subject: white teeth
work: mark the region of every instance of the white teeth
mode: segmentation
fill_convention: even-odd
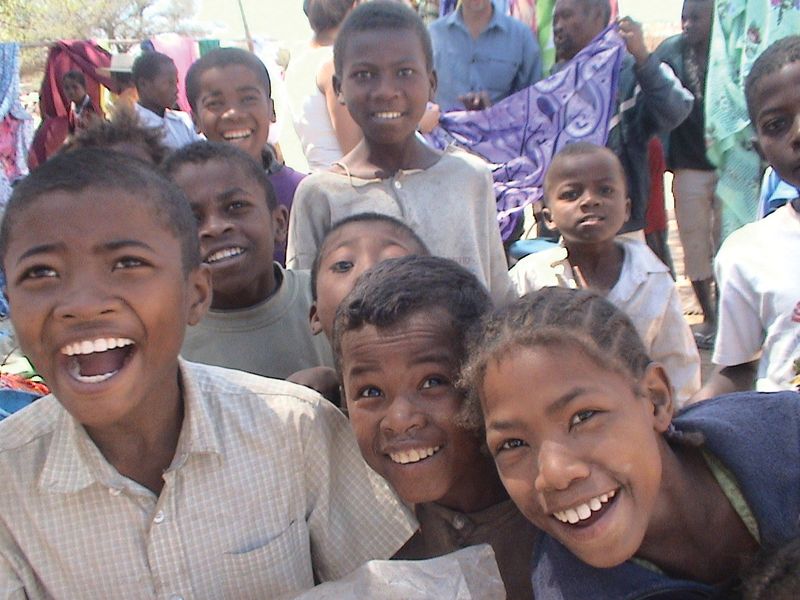
[[[208,265],[230,257],[241,255],[244,251],[244,249],[240,247],[233,247],[217,251],[207,257],[205,261]]]
[[[69,356],[84,355],[99,352],[104,352],[118,347],[122,347],[134,344],[133,340],[125,338],[100,338],[92,340],[84,340],[68,344],[61,349],[62,354]]]
[[[240,139],[248,137],[252,134],[252,130],[236,130],[238,131],[233,131],[223,134],[223,138],[226,140],[231,140]]]
[[[401,112],[379,112],[374,114],[375,117],[379,119],[395,119],[401,116]]]
[[[575,507],[553,513],[554,517],[563,523],[575,524],[591,517],[593,512],[601,510],[604,504],[616,495],[616,491],[612,491],[607,494],[603,494],[597,497],[592,498],[586,503],[581,504]]]
[[[388,453],[392,461],[399,464],[406,464],[418,462],[433,455],[441,449],[440,445],[435,447],[428,448],[412,449],[407,451]]]

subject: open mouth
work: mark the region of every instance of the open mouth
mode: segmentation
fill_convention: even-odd
[[[597,215],[587,215],[579,220],[579,224],[585,224],[592,225],[597,224],[604,221],[604,217]]]
[[[118,373],[128,361],[134,350],[135,343],[131,339],[123,338],[98,338],[91,340],[83,340],[68,344],[61,349],[61,353],[68,357],[67,368],[71,377],[80,383],[100,383],[109,379]]]
[[[400,118],[403,114],[400,112],[392,112],[387,111],[383,112],[377,112],[373,113],[373,118],[380,120],[394,120]]]
[[[434,446],[436,447],[421,448],[389,453],[389,456],[392,461],[398,464],[411,464],[420,462],[436,454],[441,448],[441,446]]]
[[[234,141],[249,138],[252,134],[254,130],[248,129],[241,130],[235,130],[224,133],[222,136],[226,141]]]
[[[242,255],[245,251],[242,247],[234,246],[215,251],[208,255],[204,260],[205,263],[210,265]]]
[[[552,516],[563,524],[576,527],[587,527],[591,525],[602,516],[613,503],[616,496],[617,490],[613,490],[607,493],[597,496],[582,504],[560,511],[553,513]]]

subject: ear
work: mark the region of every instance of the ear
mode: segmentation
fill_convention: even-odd
[[[543,206],[541,210],[542,218],[543,216],[545,226],[551,231],[555,231],[557,228],[556,224],[553,222],[551,212],[546,206]]]
[[[196,325],[205,315],[208,310],[211,303],[212,293],[212,284],[210,268],[206,264],[202,264],[190,272],[187,277],[187,295],[188,311],[187,324],[191,326]]]
[[[309,312],[309,318],[310,328],[312,335],[317,335],[322,332],[322,325],[318,315],[317,302],[313,301],[310,307]]]
[[[660,433],[665,432],[671,423],[674,412],[673,396],[672,389],[669,379],[662,365],[656,362],[650,362],[640,382],[641,389],[653,406],[654,429]]]
[[[272,220],[274,236],[274,243],[284,244],[287,238],[288,227],[289,211],[287,207],[279,204],[272,212]]]
[[[630,218],[631,214],[631,201],[629,197],[626,197],[625,218],[626,223]]]
[[[270,120],[271,123],[276,123],[277,119],[275,107],[274,100],[270,98],[268,101],[269,101],[271,117]]]
[[[346,105],[345,104],[341,88],[341,81],[339,77],[335,74],[333,74],[331,79],[334,92],[336,94],[338,102],[342,105]]]
[[[438,77],[435,69],[431,69],[428,75],[429,79],[430,88],[428,101],[433,103],[438,85]]]

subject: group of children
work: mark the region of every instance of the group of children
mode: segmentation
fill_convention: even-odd
[[[435,152],[417,137],[416,126],[436,87],[428,34],[418,18],[402,4],[375,0],[355,8],[342,25],[334,48],[335,90],[363,132],[363,138],[330,172],[297,179],[265,144],[273,114],[268,74],[260,62],[244,50],[218,49],[193,64],[185,83],[197,126],[208,140],[187,144],[167,157],[159,170],[102,136],[54,157],[16,187],[0,227],[0,255],[16,338],[54,393],[0,424],[0,594],[10,598],[129,597],[279,598],[343,576],[369,559],[425,559],[479,543],[491,544],[509,599],[790,597],[798,578],[772,565],[797,563],[800,503],[800,398],[796,392],[744,393],[686,405],[700,390],[699,361],[669,274],[641,243],[615,237],[629,212],[623,169],[613,152],[586,144],[569,145],[552,163],[545,179],[545,217],[564,240],[554,252],[521,261],[509,276],[497,225],[488,167],[459,151]],[[800,187],[800,56],[777,48],[759,57],[748,85],[748,100],[763,154],[785,180]],[[767,219],[790,221],[798,247],[799,199]],[[288,235],[286,268],[276,259]],[[292,179],[279,193],[280,172]],[[728,300],[723,285],[721,319]]]

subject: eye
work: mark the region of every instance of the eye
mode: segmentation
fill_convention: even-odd
[[[439,376],[431,376],[426,378],[425,378],[421,385],[421,389],[427,389],[434,388],[446,385],[449,383],[447,379],[443,377]]]
[[[613,194],[614,190],[615,189],[610,186],[602,186],[600,190],[601,194],[605,196],[608,196]]]
[[[365,386],[358,391],[357,396],[359,398],[375,398],[380,397],[384,394],[382,392],[379,388],[372,386]]]
[[[525,447],[527,444],[522,440],[516,438],[512,438],[504,441],[498,446],[497,451],[498,452],[513,450]]]
[[[356,71],[351,75],[353,79],[364,81],[371,79],[373,75],[370,71],[363,70],[361,71]]]
[[[250,94],[242,97],[240,101],[244,104],[253,104],[259,101],[260,97],[254,94]]]
[[[597,411],[591,410],[581,410],[576,413],[571,417],[569,425],[571,429],[590,419],[597,414]]]
[[[239,211],[249,206],[249,202],[242,200],[232,200],[226,207],[229,212],[234,212]]]
[[[330,271],[337,273],[344,273],[350,271],[354,265],[352,261],[341,260],[343,261],[338,261],[334,263],[330,266]]]
[[[576,189],[568,189],[563,191],[559,194],[559,198],[565,200],[575,200],[580,197],[580,190]]]
[[[778,118],[769,120],[762,124],[761,129],[764,133],[773,135],[779,133],[785,129],[786,124],[786,120],[782,118]]]
[[[127,256],[119,259],[115,262],[114,266],[114,270],[121,269],[127,269],[139,267],[147,265],[145,261],[139,258],[131,256]]]
[[[403,77],[409,77],[414,74],[415,70],[409,67],[405,67],[398,70],[398,76]]]
[[[204,103],[203,107],[211,111],[216,111],[220,109],[223,105],[222,100],[211,100]]]
[[[36,265],[25,270],[18,279],[18,283],[27,280],[51,278],[55,278],[59,276],[56,270],[45,265]]]

